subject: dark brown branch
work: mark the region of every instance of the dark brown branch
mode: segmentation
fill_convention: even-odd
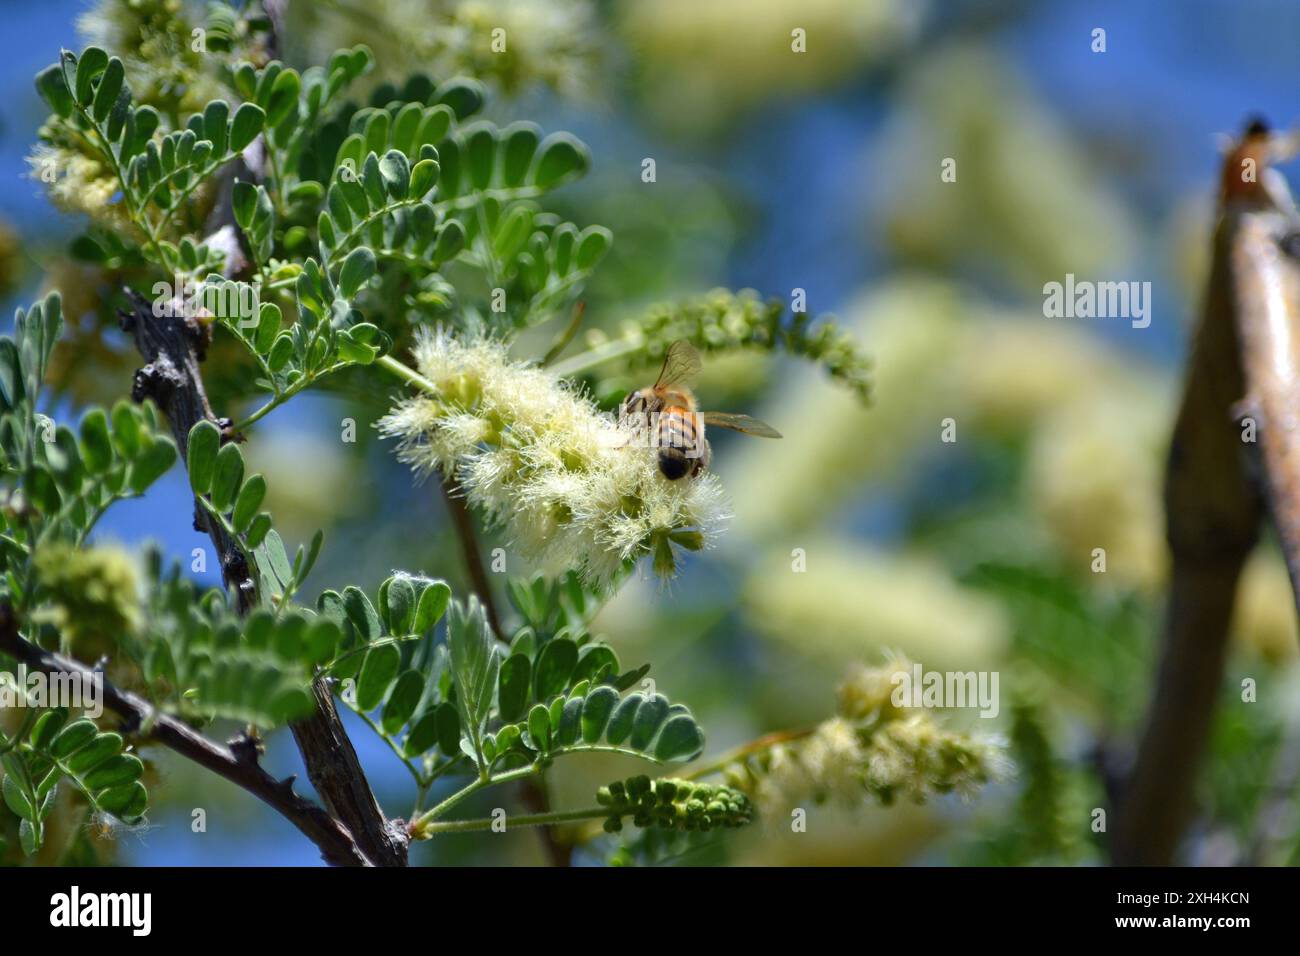
[[[342,725],[328,684],[322,679],[314,682],[312,688],[318,711],[314,717],[291,725],[292,732],[305,759],[312,784],[335,817],[349,822],[349,828],[375,864],[383,866],[407,866],[409,837],[400,821],[386,819],[368,784],[353,746]],[[306,759],[307,754],[328,755],[328,759]]]
[[[1296,221],[1266,168],[1267,144],[1249,134],[1225,162],[1223,211],[1215,235],[1211,276],[1170,453],[1165,490],[1168,537],[1173,559],[1171,591],[1155,692],[1132,773],[1125,785],[1112,838],[1112,855],[1116,864],[1170,864],[1192,812],[1194,780],[1209,738],[1215,702],[1223,677],[1227,640],[1241,570],[1256,540],[1266,500],[1278,531],[1294,588],[1300,594],[1300,334],[1295,320],[1300,314],[1300,275],[1290,254]],[[1243,158],[1258,158],[1259,180],[1240,181]]]
[[[170,314],[156,315],[148,299],[130,289],[126,292],[133,309],[122,314],[123,328],[131,333],[147,365],[136,373],[132,394],[137,401],[150,397],[165,412],[182,457],[186,458],[189,429],[205,418],[228,430],[229,422],[215,418],[204,391],[199,365],[206,350],[210,327],[184,317],[184,310],[174,301]],[[406,857],[404,837],[400,841],[372,795],[364,773],[322,681],[312,686],[319,705],[315,714],[292,727],[308,773],[323,800],[355,837],[368,859],[386,865],[404,865]],[[195,527],[208,533],[217,551],[227,588],[235,594],[240,613],[248,612],[256,603],[256,589],[247,558],[232,538],[195,503]],[[237,237],[229,223],[218,228],[215,239],[236,242],[226,260],[229,265],[237,249]]]
[[[1238,297],[1236,317],[1246,391],[1245,412],[1256,421],[1258,461],[1254,462],[1261,472],[1262,490],[1282,549],[1297,606],[1300,612],[1300,268],[1295,257],[1300,251],[1300,227],[1295,216],[1267,210],[1241,214],[1231,255]]]
[[[1237,228],[1235,217],[1225,217],[1216,233],[1214,258],[1205,311],[1195,341],[1183,401],[1175,427],[1167,468],[1165,491],[1167,535],[1172,555],[1171,589],[1154,696],[1131,775],[1127,780],[1112,836],[1112,859],[1120,865],[1158,865],[1170,863],[1193,809],[1193,785],[1208,738],[1215,701],[1222,678],[1228,631],[1240,571],[1255,542],[1262,509],[1258,494],[1243,469],[1241,432],[1231,413],[1244,391],[1235,326],[1235,281],[1231,250]]]
[[[372,862],[385,866],[406,866],[408,838],[399,821],[388,821],[374,796],[367,778],[335,707],[329,684],[322,678],[313,682],[312,690],[317,706],[313,715],[290,726],[313,786],[334,816],[342,820]],[[225,236],[226,261],[224,271],[227,276],[236,275],[249,264],[233,220],[232,187],[236,178],[257,182],[265,179],[267,164],[265,135],[257,136],[234,167],[225,169],[218,200],[205,228],[211,233],[207,241],[211,247],[215,236]],[[263,0],[262,5],[271,26],[266,36],[268,58],[279,56],[284,36],[285,0]]]
[[[193,426],[203,420],[213,421],[225,429],[230,423],[216,419],[209,404],[198,367],[210,339],[210,327],[193,318],[186,318],[183,304],[176,300],[168,303],[171,314],[156,315],[149,299],[134,290],[126,289],[125,294],[132,307],[120,313],[122,329],[133,337],[136,347],[146,364],[135,373],[131,395],[136,402],[149,398],[165,413],[183,461],[188,461],[188,435]],[[195,501],[194,510],[195,528],[208,534],[213,543],[227,588],[235,595],[241,614],[251,609],[256,599],[256,592],[248,562],[234,540]]]
[[[27,665],[48,674],[76,674],[86,681],[93,677],[102,680],[104,705],[123,718],[127,729],[159,743],[228,780],[260,799],[287,819],[320,848],[324,860],[332,865],[363,866],[369,863],[345,828],[319,806],[293,791],[294,777],[277,781],[258,764],[254,750],[234,750],[209,740],[182,722],[155,710],[147,701],[117,687],[84,665],[33,645],[19,635],[17,622],[9,605],[0,605],[0,650]]]

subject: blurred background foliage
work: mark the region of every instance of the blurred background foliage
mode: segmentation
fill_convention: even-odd
[[[807,833],[758,825],[701,848],[663,847],[665,863],[1098,863],[1105,855],[1091,815],[1126,762],[1147,701],[1166,573],[1160,481],[1188,331],[1202,291],[1217,161],[1214,138],[1259,110],[1282,126],[1296,118],[1289,84],[1300,9],[1284,3],[919,0],[294,0],[280,56],[299,69],[359,41],[377,53],[371,84],[468,73],[494,90],[488,116],[575,130],[593,149],[593,174],[556,198],[562,215],[609,225],[616,243],[586,292],[587,345],[597,345],[651,306],[730,285],[783,301],[802,288],[812,313],[835,313],[873,360],[869,404],[808,363],[742,352],[709,360],[699,391],[707,406],[754,412],[787,436],[771,444],[717,437],[714,465],[733,501],[734,522],[718,549],[695,557],[671,587],[634,579],[594,624],[625,659],[654,659],[657,683],[693,705],[715,754],[766,731],[820,721],[848,669],[897,650],[933,669],[1000,671],[1003,707],[993,722],[956,711],[952,724],[1005,735],[1017,772],[973,801],[811,811]],[[176,0],[54,0],[5,10],[0,103],[0,293],[10,309],[52,287],[61,290],[74,344],[60,346],[62,403],[110,402],[126,392],[137,359],[112,318],[124,272],[78,261],[68,247],[85,223],[50,209],[24,161],[43,114],[30,79],[63,46],[92,40],[137,53],[129,68],[182,110],[210,93],[186,84],[189,28],[209,22],[207,5]],[[308,394],[271,420],[244,451],[267,476],[279,528],[291,545],[323,526],[329,541],[311,587],[373,586],[398,566],[467,584],[442,502],[376,443],[383,398],[344,387]],[[1194,863],[1296,863],[1300,725],[1296,626],[1285,570],[1270,545],[1247,568],[1211,758],[1199,784],[1201,815],[1181,854]],[[105,860],[151,864],[316,863],[314,850],[286,824],[223,782],[155,750],[149,773],[163,779],[149,830],[122,835]],[[1153,282],[1154,322],[1140,331],[1122,320],[1043,319],[1042,285],[1065,276]],[[180,559],[204,544],[191,529],[184,476],[175,471],[145,499],[113,511],[96,536],[134,548],[149,538]],[[539,862],[536,838],[524,831],[503,837],[447,836],[416,848],[418,862]],[[362,726],[352,734],[386,807],[407,801],[405,771]],[[610,757],[573,766],[552,795],[555,806],[582,804],[600,783],[636,771]],[[232,357],[216,349],[205,371],[217,409],[234,416],[245,399]],[[645,384],[646,370],[612,366],[590,382],[600,396]],[[298,770],[291,742],[273,738],[267,761],[282,773]],[[519,340],[518,355],[545,352],[551,329]],[[505,27],[509,53],[490,54],[487,34]],[[192,808],[207,809],[208,833],[191,833]],[[807,53],[791,54],[791,29],[806,29]],[[1240,681],[1258,681],[1258,702],[1241,703]],[[957,159],[957,182],[939,181],[943,158]],[[1107,52],[1090,51],[1095,27],[1107,30]],[[656,183],[641,182],[643,158],[656,159]],[[957,442],[939,440],[946,418],[956,421]],[[345,419],[356,420],[356,442],[342,440]]]

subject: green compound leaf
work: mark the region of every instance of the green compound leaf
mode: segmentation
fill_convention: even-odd
[[[359,588],[348,588],[341,594],[324,591],[318,604],[322,616],[342,623],[347,633],[331,652],[326,668],[338,679],[356,678],[356,693],[342,696],[343,703],[364,715],[382,706],[380,719],[374,728],[397,751],[409,757],[423,757],[427,764],[435,760],[431,750],[440,748],[444,760],[461,756],[461,721],[455,704],[450,702],[451,680],[448,670],[448,646],[436,639],[435,628],[449,606],[450,590],[445,582],[399,573],[382,582],[374,602]]]
[[[496,641],[492,634],[483,608],[476,597],[471,596],[466,606],[454,601],[449,617],[448,634],[451,667],[457,690],[457,705],[461,719],[463,733],[483,770],[486,764],[482,741],[496,686],[500,660]]]
[[[136,755],[125,752],[122,737],[115,733],[100,731],[93,721],[83,718],[63,726],[57,733],[34,735],[32,741],[36,754],[52,767],[55,777],[66,776],[86,795],[96,809],[113,815],[127,823],[134,823],[143,815],[147,806],[147,794],[139,779],[143,774],[144,765]]]
[[[616,751],[662,763],[690,761],[704,749],[704,735],[690,711],[683,705],[670,703],[661,695],[647,696],[636,692],[624,698],[610,685],[590,687],[584,680],[566,696],[557,697],[548,704],[537,704],[530,710],[525,724],[519,726],[521,746],[544,756],[585,751]]]
[[[165,679],[160,705],[187,718],[226,718],[263,727],[274,727],[310,714],[315,705],[308,691],[316,663],[333,655],[342,635],[337,622],[289,608],[276,615],[268,608],[259,608],[244,618],[238,617],[218,589],[202,590],[174,569],[153,583],[158,611],[150,649],[142,658],[150,680]]]

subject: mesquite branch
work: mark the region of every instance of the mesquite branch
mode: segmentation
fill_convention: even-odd
[[[403,828],[383,815],[334,706],[329,685],[319,678],[312,687],[317,706],[313,715],[291,726],[310,778],[328,809],[356,840],[368,862],[379,865],[406,865],[408,842]],[[222,426],[224,440],[235,440],[229,421],[216,418],[207,400],[199,369],[211,327],[183,318],[184,310],[175,309],[172,316],[155,316],[148,300],[128,290],[132,308],[123,314],[123,327],[131,333],[147,365],[137,373],[132,395],[138,401],[151,396],[167,415],[182,458],[186,458],[188,434],[193,425],[205,418]],[[207,245],[225,252],[223,275],[235,277],[250,265],[234,222],[231,194],[235,177],[256,181],[264,178],[266,143],[261,135],[246,149],[242,159],[223,171],[216,203],[205,225]],[[211,519],[195,504],[195,527],[210,535],[218,555],[227,587],[234,595],[241,614],[250,611],[256,600],[254,573],[244,555],[215,520]],[[268,37],[268,53],[274,53],[282,37],[283,3],[278,0],[264,0],[263,6],[273,26]]]
[[[156,710],[144,699],[118,688],[104,678],[102,686],[105,706],[124,719],[126,729],[161,744],[239,786],[277,811],[320,848],[323,858],[332,865],[363,866],[370,862],[355,843],[347,829],[315,803],[293,792],[294,776],[278,781],[258,765],[254,748],[223,746],[208,739],[184,723]],[[6,604],[0,606],[0,650],[30,667],[48,674],[75,674],[86,680],[103,676],[79,663],[35,646],[21,637],[12,609]]]
[[[1300,608],[1300,268],[1294,258],[1298,238],[1296,212],[1274,187],[1271,169],[1245,187],[1236,181],[1246,149],[1268,155],[1256,129],[1228,158],[1225,171],[1225,201],[1215,238],[1213,263],[1204,312],[1190,363],[1186,391],[1173,436],[1166,481],[1167,531],[1173,559],[1171,592],[1155,693],[1133,770],[1122,795],[1112,846],[1114,862],[1125,864],[1167,864],[1173,860],[1177,844],[1193,810],[1193,783],[1209,736],[1215,699],[1222,683],[1228,633],[1240,571],[1256,541],[1265,505],[1274,522]]]
[[[371,862],[381,865],[405,865],[407,841],[398,828],[386,820],[376,801],[323,682],[318,679],[313,688],[318,705],[316,713],[291,727],[310,777],[328,808],[341,820]],[[145,297],[128,290],[133,311],[123,314],[123,327],[130,331],[147,365],[136,374],[133,396],[136,400],[151,397],[166,413],[182,457],[186,457],[189,430],[204,418],[228,425],[215,417],[208,403],[199,370],[206,343],[206,329],[178,309],[158,317]],[[257,595],[246,557],[215,520],[209,520],[196,503],[195,527],[208,532],[218,553],[227,587],[235,594],[241,613],[253,608]]]
[[[149,299],[129,288],[124,291],[132,309],[120,311],[121,327],[130,335],[146,364],[135,373],[131,396],[136,402],[151,398],[165,414],[183,461],[188,461],[188,435],[193,425],[204,419],[215,421],[224,428],[229,423],[216,418],[208,402],[198,367],[206,352],[212,328],[184,315],[184,309],[177,303],[172,315],[155,316]],[[227,588],[235,595],[241,614],[251,609],[257,597],[248,562],[232,538],[195,502],[194,527],[208,534],[213,543]]]
[[[182,458],[186,460],[189,430],[203,418],[221,425],[226,440],[233,440],[228,421],[216,418],[208,402],[198,367],[204,356],[211,327],[186,316],[178,301],[161,316],[156,315],[148,299],[127,289],[131,309],[122,313],[122,327],[132,335],[146,365],[136,373],[131,395],[138,401],[151,397],[166,414]],[[339,818],[362,847],[367,859],[379,865],[405,865],[407,841],[401,829],[386,819],[374,797],[333,704],[328,687],[319,679],[312,688],[318,705],[314,714],[291,727],[310,777],[328,808]],[[195,528],[209,533],[216,550],[227,587],[235,596],[241,614],[250,610],[256,602],[256,585],[245,555],[215,520],[195,504]],[[246,261],[234,225],[229,221],[229,201],[216,207],[223,212],[210,220],[209,245],[218,245],[226,251],[225,274],[234,276]]]

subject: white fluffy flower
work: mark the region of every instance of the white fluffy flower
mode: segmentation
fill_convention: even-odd
[[[578,568],[593,583],[606,584],[626,565],[652,553],[656,570],[667,575],[675,568],[674,545],[694,550],[706,545],[728,515],[718,480],[710,474],[671,482],[660,474],[652,450],[638,443],[610,416],[602,415],[588,399],[542,368],[510,360],[502,343],[484,339],[462,341],[443,330],[421,335],[413,351],[417,369],[437,390],[401,401],[378,425],[385,436],[399,438],[398,457],[424,476],[436,471],[452,478],[470,503],[504,526],[521,554],[552,572]]]
[[[934,714],[926,711],[908,712],[892,704],[893,675],[910,667],[910,662],[899,655],[877,668],[859,668],[839,690],[839,713],[806,732],[788,735],[780,742],[741,758],[724,770],[728,784],[752,796],[761,814],[771,821],[787,819],[791,809],[808,804],[832,802],[848,807],[858,805],[867,794],[888,805],[903,796],[919,803],[935,795],[954,793],[967,799],[987,783],[1009,777],[1014,770],[1007,755],[1007,743],[999,735],[969,734],[944,728]]]

